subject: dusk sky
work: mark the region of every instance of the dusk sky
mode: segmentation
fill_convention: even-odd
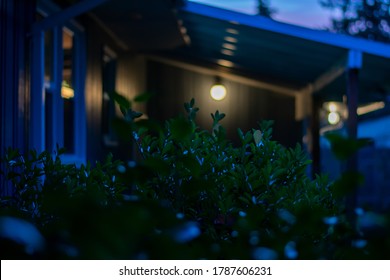
[[[320,6],[319,0],[270,0],[271,7],[275,8],[277,11],[273,18],[276,20],[293,24],[314,28],[322,29],[330,25],[330,18],[332,15],[331,11]],[[254,14],[256,10],[257,0],[190,0],[194,2],[202,3],[238,11],[245,13]]]

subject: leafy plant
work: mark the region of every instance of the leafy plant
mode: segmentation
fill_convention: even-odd
[[[197,107],[194,100],[184,104],[186,115],[167,120],[163,125],[148,119],[139,119],[141,114],[132,110],[132,103],[148,97],[141,96],[131,102],[118,94],[112,94],[125,117],[114,121],[122,136],[135,142],[138,150],[137,160],[126,162],[114,161],[110,156],[105,163],[97,163],[95,167],[67,165],[61,162],[61,148],[55,156],[45,152],[39,155],[32,151],[26,156],[9,148],[3,160],[7,168],[2,172],[14,191],[14,196],[1,199],[0,236],[2,258],[55,258],[132,259],[146,258],[157,259],[329,259],[385,257],[386,253],[378,253],[377,233],[384,234],[388,228],[387,217],[360,209],[356,226],[348,221],[339,196],[335,196],[338,186],[319,174],[315,179],[308,178],[306,170],[310,163],[301,147],[287,148],[272,140],[272,122],[261,122],[258,127],[246,132],[237,129],[241,144],[235,146],[228,140],[221,121],[226,116],[218,111],[211,115],[212,131],[202,130],[196,124]],[[27,237],[21,232],[30,232]]]
[[[175,211],[191,221],[196,221],[202,232],[212,243],[229,245],[229,250],[220,252],[217,257],[232,257],[253,258],[257,248],[271,248],[279,258],[289,258],[284,251],[286,245],[307,247],[299,253],[306,258],[319,257],[318,249],[326,246],[328,227],[323,221],[323,217],[331,217],[338,214],[339,209],[330,191],[330,184],[326,178],[319,176],[313,181],[308,177],[306,171],[310,162],[298,144],[294,149],[289,149],[272,140],[272,122],[262,122],[257,129],[245,132],[237,129],[242,144],[236,147],[226,137],[226,133],[220,122],[226,115],[217,111],[212,115],[212,131],[200,130],[196,123],[196,114],[199,109],[195,105],[195,100],[183,104],[188,117],[181,116],[170,120],[156,130],[154,122],[146,120],[139,121],[132,119],[127,121],[127,127],[132,130],[133,139],[138,147],[139,156],[142,160],[136,166],[128,167],[123,176],[132,180],[135,195],[162,201]],[[123,107],[125,116],[133,114],[130,106]],[[237,250],[230,248],[231,244],[237,244]],[[140,178],[136,178],[135,174],[145,174]]]

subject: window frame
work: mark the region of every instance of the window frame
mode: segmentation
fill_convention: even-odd
[[[30,139],[30,147],[40,152],[50,149],[55,149],[57,144],[61,147],[64,145],[64,103],[61,94],[63,67],[63,56],[64,58],[62,39],[62,33],[65,28],[71,32],[73,36],[72,75],[74,94],[74,152],[61,155],[61,159],[65,163],[80,165],[86,163],[86,120],[85,97],[86,63],[86,49],[85,36],[83,27],[73,20],[72,20],[61,26],[56,25],[50,26],[47,30],[37,29],[32,34],[32,57],[31,80],[31,102]],[[53,42],[51,75],[52,79],[49,83],[45,81],[45,31],[50,30],[53,32],[52,41]],[[49,1],[38,1],[37,8],[37,13],[45,17],[61,11],[61,9]],[[48,105],[46,101],[46,94],[52,94],[52,108],[49,108],[52,118],[50,127],[47,127],[45,116]],[[46,143],[46,138],[50,139],[50,143]]]

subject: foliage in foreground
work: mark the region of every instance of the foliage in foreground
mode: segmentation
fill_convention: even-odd
[[[378,239],[378,235],[389,233],[386,217],[358,209],[360,221],[356,229],[346,220],[343,209],[333,195],[336,184],[330,184],[326,178],[319,176],[313,180],[307,177],[306,170],[310,163],[299,146],[289,149],[272,140],[270,122],[264,122],[256,129],[246,132],[238,131],[241,141],[241,145],[235,146],[226,139],[224,130],[220,123],[225,115],[218,112],[212,115],[213,126],[211,132],[199,129],[195,123],[197,110],[193,100],[185,105],[186,115],[169,120],[162,126],[150,120],[138,120],[140,114],[131,110],[131,102],[118,95],[112,95],[119,104],[125,118],[114,123],[126,137],[131,136],[139,151],[139,160],[126,163],[113,160],[109,157],[105,163],[97,163],[95,167],[67,165],[60,161],[62,149],[54,156],[46,152],[39,155],[33,152],[23,155],[13,150],[8,150],[3,160],[6,166],[3,174],[16,195],[1,199],[0,236],[2,258],[121,259],[321,259],[386,258],[389,254],[382,248],[390,247],[385,238]]]

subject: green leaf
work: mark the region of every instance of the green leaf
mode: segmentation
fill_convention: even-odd
[[[182,163],[184,168],[188,169],[193,176],[198,177],[200,174],[201,167],[198,161],[195,156],[191,154],[187,154],[187,155],[182,156],[180,160]]]
[[[131,139],[132,139],[132,131],[133,129],[131,123],[128,122],[122,119],[117,118],[112,121],[112,124],[113,128],[120,138],[121,138],[127,141]]]
[[[180,141],[185,141],[190,139],[192,135],[193,131],[193,127],[192,123],[185,119],[181,117],[180,117],[170,121],[169,126],[170,124],[170,130],[172,138],[173,139]]]
[[[163,176],[167,176],[170,172],[171,168],[164,160],[157,158],[148,158],[143,161],[143,163],[144,165],[154,171]]]
[[[256,146],[260,146],[259,145],[261,142],[262,138],[262,134],[260,130],[256,130],[253,134],[253,136]]]
[[[137,96],[133,99],[134,102],[141,103],[149,101],[153,96],[153,94],[148,92],[144,92],[146,93],[143,93]]]
[[[253,137],[251,133],[249,132],[248,131],[245,135],[244,139],[244,143],[247,144],[248,144],[252,141],[252,137]]]
[[[142,119],[135,122],[135,126],[137,129],[137,130],[153,132],[160,134],[158,135],[162,134],[163,129],[162,129],[160,124],[157,122],[150,119]]]
[[[110,96],[121,108],[125,110],[129,110],[131,107],[131,101],[126,97],[115,92],[112,92],[110,95]]]
[[[339,134],[334,133],[330,133],[325,136],[327,140],[331,143],[332,151],[339,160],[346,160],[352,156],[354,154],[360,149],[370,144],[371,140],[366,138],[358,139],[357,140],[348,138]]]
[[[188,198],[193,198],[197,199],[200,193],[209,188],[210,187],[210,183],[207,181],[202,180],[198,179],[194,179],[189,181],[184,182],[181,189],[183,193],[184,194],[188,196],[190,197]]]
[[[364,176],[360,173],[356,171],[347,171],[342,174],[340,179],[337,180],[332,187],[333,192],[336,197],[343,197],[354,192],[359,187],[364,183]]]
[[[237,132],[239,137],[242,142],[244,139],[244,135],[241,129],[239,128],[238,127]]]
[[[144,113],[133,111],[132,112],[132,119],[138,118],[142,116],[143,114]]]

